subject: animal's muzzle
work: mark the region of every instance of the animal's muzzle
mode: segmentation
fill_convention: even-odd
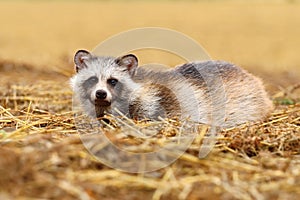
[[[108,96],[106,91],[104,90],[97,90],[95,96],[96,97],[95,101],[95,105],[98,106],[109,106],[111,105],[111,101],[107,100],[107,96]]]

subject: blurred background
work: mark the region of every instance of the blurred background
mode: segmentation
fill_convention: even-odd
[[[300,0],[128,0],[0,0],[0,200],[49,199],[142,199],[234,199],[299,199],[300,167],[300,108]],[[72,110],[72,94],[68,80],[74,73],[73,56],[78,49],[92,50],[100,43],[112,36],[127,30],[144,27],[159,27],[172,29],[193,38],[208,52],[212,59],[229,61],[244,68],[262,78],[276,106],[274,113],[262,123],[246,125],[236,129],[227,130],[217,136],[217,146],[206,159],[198,159],[198,150],[203,138],[209,136],[203,128],[195,141],[181,158],[168,167],[148,174],[130,174],[112,169],[96,161],[83,146],[76,128],[81,122],[75,119]],[[178,57],[161,51],[155,51],[135,51],[141,63],[155,62],[175,66],[183,62]],[[159,131],[157,144],[162,145],[165,137],[174,137],[178,126],[180,134],[184,123],[168,120],[168,125]],[[153,145],[152,141],[143,144],[146,150]],[[125,145],[135,137],[122,138]],[[100,150],[107,147],[99,143],[95,147]],[[114,132],[107,135],[115,143]],[[140,145],[142,140],[136,140],[131,145]],[[118,127],[116,133],[122,133]]]
[[[245,68],[249,71],[262,77],[265,81],[269,88],[276,89],[300,82],[300,0],[256,0],[252,1],[242,0],[215,0],[211,1],[205,0],[170,0],[156,1],[144,0],[140,1],[136,0],[125,1],[119,0],[92,0],[88,1],[76,0],[52,1],[48,0],[6,1],[0,0],[0,17],[1,21],[0,34],[0,75],[2,80],[27,82],[42,79],[55,79],[66,81],[73,74],[73,67],[72,60],[75,52],[79,49],[85,49],[92,50],[98,44],[111,36],[130,29],[145,27],[160,27],[169,28],[183,33],[194,39],[206,49],[212,59],[232,62]],[[145,53],[137,56],[144,62],[153,61],[152,55]],[[168,59],[163,54],[161,59],[166,59],[169,65],[174,66],[178,64],[176,60]],[[55,76],[54,72],[64,76]]]

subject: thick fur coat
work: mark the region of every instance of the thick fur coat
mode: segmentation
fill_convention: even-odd
[[[260,79],[240,68],[230,63],[221,61],[207,61],[188,63],[169,70],[160,71],[147,69],[142,67],[138,67],[138,61],[136,57],[131,54],[116,58],[95,56],[84,50],[80,50],[75,55],[76,74],[71,79],[71,84],[76,99],[78,99],[85,112],[92,117],[101,117],[108,113],[115,115],[119,115],[119,111],[129,117],[137,119],[158,119],[158,117],[176,117],[218,126],[225,128],[232,127],[246,122],[250,122],[262,120],[272,111],[273,107],[272,103],[267,94]]]

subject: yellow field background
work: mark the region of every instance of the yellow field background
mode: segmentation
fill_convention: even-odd
[[[72,74],[72,58],[77,49],[87,49],[91,50],[98,44],[113,35],[131,29],[151,26],[169,28],[184,33],[199,42],[207,51],[213,59],[229,61],[242,66],[252,72],[261,75],[268,82],[276,82],[280,85],[286,85],[297,82],[300,76],[300,4],[295,1],[256,1],[256,3],[245,1],[153,1],[67,1],[31,1],[27,2],[17,1],[10,2],[6,1],[0,1],[0,12],[1,23],[0,32],[0,59],[9,62],[30,64],[36,68],[42,68],[46,70],[60,70],[67,71],[67,76]],[[154,61],[152,55],[139,55],[141,62]],[[180,64],[168,59],[169,65]],[[163,55],[157,62],[167,59]]]
[[[281,199],[296,200],[300,199],[299,185],[300,181],[300,0],[187,0],[142,1],[134,0],[126,1],[116,0],[110,1],[56,0],[0,1],[0,200],[49,199],[73,200],[104,199],[110,200],[119,199],[129,200],[134,199],[172,200],[183,199],[195,200],[202,199]],[[235,128],[223,130],[216,137],[216,145],[205,159],[198,159],[199,148],[205,137],[209,135],[202,129],[184,154],[169,166],[154,172],[142,174],[132,174],[115,170],[100,163],[85,148],[82,143],[72,108],[72,92],[68,81],[74,72],[73,55],[79,49],[93,50],[97,45],[113,35],[132,29],[145,27],[159,27],[173,29],[189,36],[203,46],[213,59],[232,62],[261,77],[267,88],[276,109],[262,122],[241,125]],[[129,134],[127,139],[122,136],[121,144],[145,145],[151,149],[155,143],[161,145],[165,137],[172,138],[175,130],[182,130],[182,123],[166,120],[168,126],[158,130],[158,134],[149,142],[141,143]],[[146,50],[135,52],[142,64],[152,62],[167,64],[173,66],[183,62],[179,58],[163,52]],[[114,133],[124,134],[118,129],[108,134],[120,137]],[[105,145],[95,145],[101,150]],[[147,126],[143,121],[140,126]]]

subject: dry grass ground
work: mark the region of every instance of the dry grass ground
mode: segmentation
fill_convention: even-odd
[[[235,3],[167,2],[134,2],[126,3],[121,1],[107,2],[64,2],[4,2],[0,1],[0,15],[2,22],[0,32],[0,193],[0,199],[234,199],[300,199],[300,193],[300,58],[298,54],[300,50],[300,3]],[[245,125],[220,133],[215,147],[206,159],[197,159],[198,145],[196,141],[183,156],[170,166],[154,173],[144,174],[130,174],[111,169],[98,162],[85,150],[77,133],[72,112],[72,94],[68,85],[68,79],[73,72],[72,55],[79,48],[92,49],[101,41],[112,35],[128,29],[142,26],[160,26],[174,29],[189,35],[201,43],[213,58],[234,62],[263,77],[273,98],[276,108],[270,117],[263,122],[252,125]],[[177,64],[176,60],[168,59],[158,55],[157,60],[173,65]],[[151,55],[138,55],[143,62],[153,61]]]

